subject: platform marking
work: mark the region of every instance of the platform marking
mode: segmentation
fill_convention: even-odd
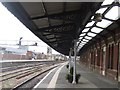
[[[40,82],[38,84],[33,87],[34,90],[34,88],[38,88],[38,87],[50,74],[57,68],[52,69],[41,81],[40,79]]]
[[[49,84],[47,88],[55,88],[56,83],[60,72],[62,68],[67,64],[65,63],[64,62],[63,66],[60,67],[54,75]]]

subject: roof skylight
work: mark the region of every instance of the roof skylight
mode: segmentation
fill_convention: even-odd
[[[94,37],[95,36],[97,35],[95,34],[90,32],[86,35]]]
[[[91,39],[93,38],[91,37],[85,36],[85,38],[90,40]]]
[[[83,33],[81,34],[79,35],[82,36],[83,36],[87,33]]]
[[[88,42],[90,40],[83,39],[83,41]]]
[[[79,46],[78,49],[79,52],[79,49],[83,48],[81,47],[83,46]]]
[[[112,4],[113,1],[114,3],[114,0],[103,0],[105,1],[101,4],[104,5]]]
[[[77,42],[77,46],[79,43],[80,42]]]
[[[97,9],[96,13],[100,13],[103,14],[103,12],[108,8],[102,8],[98,10]]]
[[[87,43],[83,41],[82,41],[80,45],[85,45]]]
[[[82,37],[78,38],[80,39],[84,38]]]
[[[102,21],[97,23],[96,25],[101,27],[104,28],[108,27],[111,23],[112,25],[112,22],[104,19],[102,19]]]
[[[80,44],[80,46],[78,47],[80,47],[84,46]]]
[[[87,28],[82,31],[83,32],[88,32],[89,28]]]
[[[88,27],[92,26],[95,22],[96,21],[94,21],[90,22],[85,26]]]
[[[103,29],[95,27],[94,26],[91,30],[92,32],[99,33],[102,31],[103,31]]]
[[[120,18],[120,12],[119,14],[120,7],[118,6],[112,6],[111,4],[114,2],[118,1],[116,0],[104,0],[104,1],[101,6],[106,5],[111,5],[111,7],[112,7],[108,12],[107,11],[105,15],[102,16],[106,18],[103,18],[101,22],[96,22],[95,24],[95,21],[93,20],[94,16],[91,17],[91,21],[93,22],[86,23],[88,24],[84,27],[88,27],[83,30],[81,36],[80,34],[81,37],[79,39],[81,43],[80,42],[79,49],[80,49],[88,42],[99,33],[105,29],[103,28],[106,28],[114,22],[114,21],[111,20],[116,20]],[[103,14],[107,9],[109,7],[103,7],[98,10],[95,12],[98,13]],[[96,27],[92,25],[96,24],[96,26]]]
[[[105,14],[105,17],[113,20],[118,20],[116,19],[120,18],[120,12],[119,14],[120,7],[116,6],[115,6],[111,8],[108,13]]]
[[[90,18],[93,19],[95,17],[93,16]]]

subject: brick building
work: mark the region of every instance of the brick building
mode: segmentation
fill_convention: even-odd
[[[118,80],[120,78],[118,74],[119,74],[120,66],[119,64],[120,60],[120,28],[115,28],[111,30],[109,30],[113,27],[112,26],[108,27],[108,32],[112,32],[110,33],[105,33],[105,31],[101,32],[102,36],[104,34],[105,37],[100,38],[97,39],[97,35],[95,38],[98,40],[93,40],[87,44],[79,51],[82,51],[78,54],[80,54],[80,62],[84,63],[86,66],[87,67],[91,68],[92,70],[96,71],[101,74],[105,76],[109,77],[115,80]]]

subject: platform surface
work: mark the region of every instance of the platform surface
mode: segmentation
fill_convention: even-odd
[[[82,65],[77,63],[77,73],[80,73],[81,75],[81,79],[80,77],[79,82],[78,84],[74,84],[68,83],[68,82],[65,77],[68,72],[68,69],[66,67],[66,63],[63,64],[56,68],[52,70],[33,88],[35,89],[40,88],[44,88],[48,89],[51,88],[56,89],[60,89],[75,88],[73,89],[77,88],[76,89],[78,88],[82,90],[83,88],[86,89],[103,90],[103,89],[107,90],[105,89],[114,90],[118,90],[118,85],[117,81],[112,80],[99,74],[92,71],[86,68]]]

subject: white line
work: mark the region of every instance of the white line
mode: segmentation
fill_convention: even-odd
[[[41,80],[38,84],[33,87],[34,88],[38,88],[39,85],[51,74],[56,68],[53,69]]]
[[[47,88],[55,88],[56,83],[58,78],[58,76],[61,70],[66,64],[65,62],[63,65],[63,66],[60,67],[54,75],[49,84]]]

